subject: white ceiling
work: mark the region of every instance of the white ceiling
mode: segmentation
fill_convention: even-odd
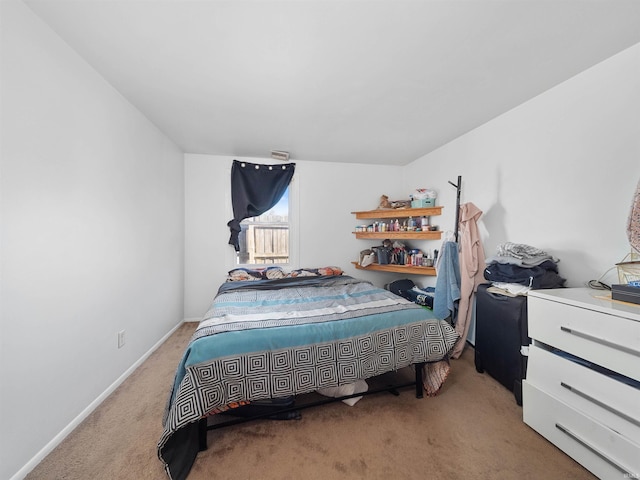
[[[321,1],[107,0],[25,0],[26,4],[120,92],[186,152],[239,156],[268,157],[271,149],[290,151],[292,160],[305,160],[403,165],[414,160],[633,44],[640,42],[640,0],[527,0]]]

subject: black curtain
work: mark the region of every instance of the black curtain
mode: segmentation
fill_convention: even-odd
[[[231,193],[234,218],[226,224],[230,227],[231,235],[229,244],[234,246],[237,253],[240,249],[239,244],[240,223],[243,219],[261,215],[274,206],[280,199],[286,190],[293,176],[295,168],[295,163],[271,165],[262,165],[234,160],[231,173]]]

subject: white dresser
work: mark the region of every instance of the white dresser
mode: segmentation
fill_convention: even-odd
[[[523,383],[523,418],[526,423],[601,479],[640,479],[640,389],[637,382],[633,387],[628,379],[640,382],[640,306],[604,299],[608,292],[582,288],[530,291],[528,298],[528,329],[532,342],[529,352],[526,378]],[[628,378],[616,377],[616,373]]]

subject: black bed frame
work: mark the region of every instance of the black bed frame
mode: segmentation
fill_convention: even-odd
[[[425,362],[414,364],[415,370],[415,381],[396,384],[387,385],[360,393],[338,397],[326,397],[322,399],[288,407],[273,410],[268,412],[246,417],[239,417],[209,425],[207,417],[200,419],[198,425],[198,432],[199,450],[203,451],[207,449],[207,432],[210,430],[215,430],[255,420],[284,415],[290,413],[290,418],[300,418],[294,414],[299,411],[307,408],[314,407],[351,398],[369,395],[384,392],[388,392],[397,396],[400,394],[398,389],[411,386],[415,386],[415,392],[416,398],[423,398],[423,369]]]

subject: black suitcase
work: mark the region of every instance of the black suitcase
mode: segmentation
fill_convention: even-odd
[[[486,372],[514,393],[518,405],[522,405],[522,381],[526,376],[527,355],[523,354],[522,346],[529,346],[530,340],[528,335],[527,314],[527,296],[512,297],[486,291],[492,284],[482,284],[478,286],[476,297],[475,366],[478,373]]]

